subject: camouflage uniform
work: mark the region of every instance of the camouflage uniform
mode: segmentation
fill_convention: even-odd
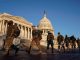
[[[13,21],[9,21],[8,24],[7,30],[7,34],[4,47],[7,52],[8,55],[9,53],[9,49],[10,51],[11,46],[13,43],[14,35],[13,37],[14,30]]]
[[[71,42],[71,46],[73,50],[74,49],[76,48],[76,39],[73,34],[70,38]]]
[[[31,48],[34,44],[35,42],[36,44],[36,45],[39,49],[41,53],[41,50],[40,41],[42,38],[42,31],[34,29],[33,28],[32,35],[32,39],[30,47],[28,52],[30,55]]]
[[[54,37],[52,33],[48,33],[47,40],[47,49],[49,49],[49,45],[51,45],[52,49],[52,54],[53,52],[53,48],[54,42],[53,44]]]
[[[64,41],[67,48],[68,50],[69,48],[69,38],[66,34]]]
[[[14,35],[13,33],[14,38],[12,48],[13,49],[15,50],[15,55],[18,53],[19,49],[20,39],[17,37],[20,35],[20,31],[16,23],[15,23],[13,27],[14,27]]]
[[[77,42],[77,44],[79,51],[80,54],[80,39],[78,37]]]
[[[59,49],[59,52],[62,47],[65,51],[64,44],[64,37],[62,35],[61,36],[59,32],[58,35],[57,39],[58,45],[58,51]]]

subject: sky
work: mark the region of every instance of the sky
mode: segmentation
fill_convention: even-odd
[[[67,34],[69,36],[73,35],[77,38],[80,37],[80,26],[79,28],[80,24],[80,0],[0,0],[0,13],[8,13],[15,16],[20,16],[24,18],[28,21],[32,23],[34,24],[32,25],[38,25],[40,20],[41,20],[44,14],[44,10],[46,11],[47,17],[51,22],[54,30],[55,35],[57,35],[58,31],[59,32],[63,35],[65,36]]]

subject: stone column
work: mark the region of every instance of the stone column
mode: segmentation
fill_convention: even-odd
[[[2,26],[2,21],[0,21],[0,36],[2,36],[2,27],[1,24]]]
[[[17,25],[20,30],[20,34],[19,37],[21,37],[21,25],[17,24],[19,25]]]
[[[30,34],[30,27],[29,30],[29,40],[31,35]]]
[[[30,35],[29,34],[29,27],[28,30],[28,40]]]
[[[23,29],[21,25],[21,32],[20,35],[22,39],[23,36]]]
[[[29,28],[29,39],[31,39],[31,28]]]
[[[6,33],[6,22],[4,20],[4,36]]]
[[[5,30],[4,23],[4,19],[2,22],[2,33],[4,36],[4,28]]]
[[[24,31],[25,39],[26,37],[26,26]]]
[[[23,38],[25,38],[25,27],[23,25]]]
[[[1,34],[2,32],[2,20],[1,22]]]
[[[1,30],[2,19],[0,17],[0,35],[2,31]]]
[[[7,23],[5,23],[5,35],[7,31]]]
[[[1,26],[1,31],[3,35],[3,21],[2,19]]]
[[[22,36],[24,39],[24,27],[22,25]]]
[[[26,36],[28,40],[28,28],[26,26]]]
[[[31,29],[31,40],[32,38],[32,27]]]
[[[1,20],[0,22],[0,33],[1,31]]]

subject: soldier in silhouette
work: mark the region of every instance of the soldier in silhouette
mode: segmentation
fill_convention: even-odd
[[[70,38],[71,42],[72,49],[75,49],[76,47],[76,39],[73,34]]]
[[[14,24],[13,26],[13,21],[11,19],[9,22],[8,20],[7,31],[7,35],[5,41],[4,47],[7,53],[5,54],[9,55],[10,48],[11,49],[13,49],[13,45],[14,47],[13,42],[14,38],[17,38],[19,36],[20,32],[20,30],[18,28],[17,24]],[[15,53],[17,53],[18,49],[17,47],[15,50]]]
[[[69,51],[69,38],[66,34],[64,41],[67,48]]]
[[[32,33],[32,39],[28,53],[30,54],[31,48],[34,44],[35,43],[37,44],[35,45],[39,48],[40,54],[41,52],[40,40],[42,39],[42,31],[38,30],[35,26],[32,26],[32,30],[33,28]]]
[[[53,42],[54,38],[53,34],[49,31],[48,30],[47,41],[47,51],[49,49],[49,45],[51,45],[52,51],[53,54],[53,49],[54,45],[53,47],[54,43]]]
[[[80,53],[80,39],[78,37],[77,41],[77,45]]]
[[[14,35],[13,37],[14,31],[13,21],[11,19],[9,22],[8,20],[7,30],[7,34],[4,47],[7,55],[9,54],[9,50],[10,50],[13,43]]]
[[[60,33],[59,31],[58,34],[57,38],[58,46],[58,50],[60,51],[62,48],[65,52],[64,42],[64,38]]]
[[[15,22],[14,27],[14,33],[13,34],[14,38],[12,48],[13,49],[15,50],[15,56],[19,50],[20,40],[20,38],[18,37],[20,34],[20,30]]]

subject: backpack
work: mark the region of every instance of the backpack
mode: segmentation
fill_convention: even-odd
[[[39,38],[41,41],[42,37],[42,31],[40,30],[33,30],[32,33],[32,35],[34,39]]]
[[[47,37],[47,40],[54,40],[54,37],[52,33],[49,33]]]
[[[58,35],[58,42],[62,42],[64,38],[61,34],[59,37]]]

